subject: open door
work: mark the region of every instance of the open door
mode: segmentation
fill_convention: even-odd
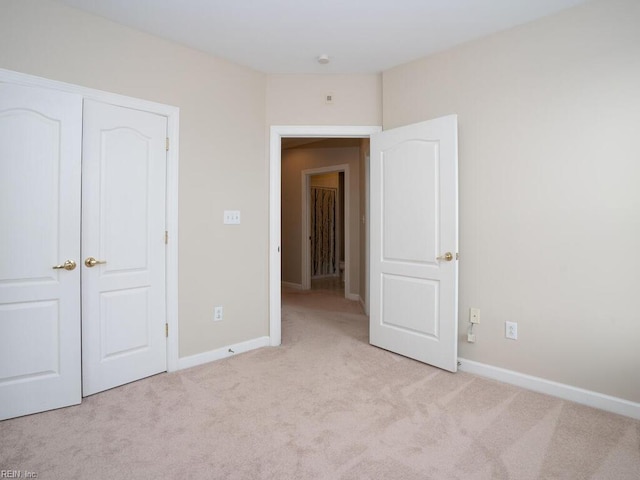
[[[370,344],[453,372],[457,371],[457,306],[458,258],[457,135],[457,116],[453,115],[385,131],[371,136],[370,183],[371,215],[370,255]]]

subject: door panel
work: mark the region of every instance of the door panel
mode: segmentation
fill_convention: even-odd
[[[457,369],[457,175],[457,120],[454,115],[386,131],[372,136],[371,151],[371,291],[370,342],[374,345],[452,371]],[[440,256],[450,251],[454,259],[448,261]]]
[[[166,118],[151,113],[86,100],[84,110],[82,247],[84,260],[91,257],[101,262],[93,266],[82,265],[83,335],[83,396],[89,395],[166,370],[165,244]]]
[[[150,141],[151,139],[128,127],[122,127],[103,131],[100,140],[103,150],[100,160],[101,183],[100,188],[100,202],[101,216],[100,229],[104,241],[104,256],[112,259],[101,270],[102,276],[114,275],[120,277],[124,274],[136,272],[143,274],[148,273],[149,258],[148,225],[145,219],[150,208],[149,174],[150,163],[159,159],[153,159]],[[163,146],[165,134],[163,130],[161,142]]]
[[[382,325],[393,327],[398,330],[413,334],[438,338],[438,313],[439,283],[434,281],[393,275],[383,274],[382,279],[381,297],[382,305]],[[401,310],[407,310],[405,315],[394,315]]]
[[[438,166],[437,143],[410,140],[386,150],[381,158],[382,164],[383,242],[383,251],[385,262],[393,260],[420,263],[433,263],[438,249],[438,217],[432,213],[437,212],[438,188]],[[411,235],[397,235],[396,232],[401,232],[411,223]]]
[[[106,359],[142,352],[149,347],[150,329],[149,313],[151,309],[149,291],[147,287],[104,292],[100,298],[100,317],[111,321],[101,323],[101,358]],[[121,332],[127,332],[126,336]]]
[[[0,336],[4,345],[0,350],[0,419],[8,418],[80,403],[80,269],[67,270],[52,268],[69,260],[80,262],[80,186],[82,96],[31,87],[0,83],[0,253]]]

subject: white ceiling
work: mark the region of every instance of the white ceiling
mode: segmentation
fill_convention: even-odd
[[[175,41],[266,73],[375,73],[491,33],[510,28],[582,3],[587,0],[67,0],[57,1],[106,17],[119,23]],[[332,59],[328,65],[319,65],[316,58],[325,52]]]

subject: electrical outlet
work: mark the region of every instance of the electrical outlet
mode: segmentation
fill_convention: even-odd
[[[518,333],[517,330],[517,322],[511,322],[507,321],[506,323],[505,321],[505,337],[509,339],[517,340]]]
[[[214,321],[219,321],[223,320],[223,307],[221,306],[215,306],[214,309]]]
[[[480,309],[478,308],[471,307],[469,310],[469,322],[473,324],[479,324],[480,322]]]
[[[476,339],[476,334],[470,331],[469,330],[467,339],[468,343],[475,343]]]

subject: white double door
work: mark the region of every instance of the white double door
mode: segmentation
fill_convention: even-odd
[[[0,83],[0,338],[0,420],[79,403],[82,397],[166,370],[165,204],[166,200],[166,117],[143,111],[88,100],[79,95],[41,88]]]

